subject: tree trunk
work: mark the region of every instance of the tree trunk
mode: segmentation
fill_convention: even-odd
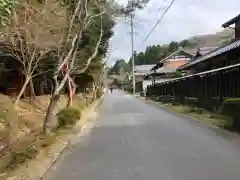
[[[48,106],[48,107],[44,121],[43,129],[43,133],[45,134],[49,132],[49,125],[52,120],[52,119],[54,116],[54,112],[53,112],[55,109],[57,102],[59,99],[61,91],[66,83],[66,82],[68,79],[68,74],[65,74],[65,75],[60,84],[58,84],[57,76],[53,76],[55,77],[53,79],[55,84],[54,87],[54,91],[51,97],[50,102]]]
[[[77,86],[75,82],[75,77],[72,77],[72,90],[73,98],[76,93]]]
[[[93,89],[92,102],[93,103],[95,101],[96,97],[96,88],[97,90],[96,85],[94,82]]]
[[[44,95],[44,82],[38,81],[39,85],[39,95]]]
[[[60,96],[60,93],[55,93],[53,94],[48,107],[45,118],[43,126],[43,132],[44,134],[48,134],[49,132],[49,124],[53,118],[55,114],[54,115],[54,111]]]
[[[19,102],[19,101],[21,98],[21,97],[25,91],[28,84],[30,80],[30,79],[31,78],[27,77],[26,76],[25,81],[16,99],[14,103],[14,106],[17,106]]]
[[[77,87],[75,83],[73,83],[73,93],[72,91],[73,95],[73,97],[76,93]]]
[[[29,81],[30,89],[30,101],[32,104],[35,99],[35,93],[33,81],[32,77]]]
[[[71,79],[69,77],[68,82],[68,100],[67,107],[71,107],[72,106],[73,96],[73,91],[71,83]]]

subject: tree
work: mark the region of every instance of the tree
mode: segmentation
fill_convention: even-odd
[[[137,2],[133,0],[128,2],[128,6],[120,7],[111,1],[103,0],[82,0],[68,1],[64,0],[60,1],[51,0],[47,1],[24,1],[20,4],[14,7],[13,11],[8,11],[16,4],[14,0],[8,1],[3,0],[0,4],[0,16],[3,30],[3,34],[0,38],[4,37],[4,56],[11,56],[21,64],[20,69],[26,79],[17,99],[16,105],[24,90],[37,75],[44,74],[53,81],[51,97],[44,122],[43,131],[47,133],[48,125],[52,119],[56,104],[62,91],[67,89],[69,97],[69,105],[71,105],[72,98],[74,94],[76,87],[75,77],[85,74],[90,75],[94,79],[93,83],[97,88],[93,90],[94,94],[102,84],[103,65],[102,61],[106,54],[108,47],[108,40],[113,34],[112,29],[114,25],[113,16],[127,16],[137,8],[141,8],[146,1],[142,0]],[[10,18],[10,23],[7,18]]]
[[[184,40],[180,42],[179,45],[184,48],[185,47],[187,47],[191,45],[190,41],[188,40]]]
[[[179,45],[180,46],[183,48],[187,48],[186,47],[190,48],[195,46],[196,44],[195,43],[188,40],[184,40],[180,42]]]
[[[178,50],[179,46],[178,42],[172,41],[169,45],[168,50],[170,53],[174,52]]]
[[[1,46],[2,50],[2,56],[11,56],[12,58],[20,63],[19,72],[21,72],[24,77],[24,82],[20,91],[15,101],[15,106],[17,106],[19,101],[25,90],[28,85],[30,85],[31,93],[31,97],[35,96],[34,89],[32,79],[37,76],[45,72],[48,72],[54,70],[49,68],[45,71],[37,71],[39,70],[38,66],[46,57],[51,50],[52,46],[57,46],[61,41],[62,38],[61,33],[57,33],[53,34],[52,32],[57,32],[61,31],[64,27],[64,18],[66,13],[65,9],[58,5],[58,12],[54,11],[56,7],[51,6],[47,7],[41,7],[41,8],[25,2],[20,4],[15,8],[10,10],[12,15],[9,19],[9,24],[1,28],[3,32],[1,38],[3,42]]]
[[[155,64],[161,60],[165,58],[171,54],[176,51],[181,47],[187,48],[188,47],[193,47],[196,45],[187,40],[184,40],[180,42],[175,42],[173,41],[166,45],[153,45],[147,46],[145,52],[136,53],[136,51],[134,55],[135,59],[135,65],[140,65]],[[112,72],[116,72],[121,68],[118,61],[116,61],[115,65],[111,68],[109,72],[112,73]],[[131,72],[132,62],[132,58],[130,58],[128,62],[128,68]],[[122,66],[126,66],[125,65],[123,62]]]
[[[105,5],[105,3],[99,5],[97,1],[79,0],[74,5],[73,12],[70,19],[66,33],[62,49],[64,50],[59,57],[57,61],[57,67],[54,71],[54,75],[53,77],[55,84],[53,93],[47,110],[46,115],[44,122],[43,131],[45,133],[49,130],[48,127],[49,123],[52,119],[54,110],[58,100],[60,96],[60,94],[66,83],[68,80],[68,85],[70,100],[72,99],[73,80],[70,75],[75,71],[78,70],[78,74],[83,74],[88,68],[92,60],[97,56],[99,47],[101,43],[103,35],[103,28],[102,15],[104,12],[101,7]],[[92,53],[89,56],[82,64],[82,66],[76,69],[76,58],[78,53],[81,49],[79,51],[79,46],[81,41],[83,37],[84,30],[88,27],[96,17],[100,17],[101,19],[100,27],[96,45],[95,46]],[[90,2],[95,3],[99,6],[100,13],[92,15],[89,11]],[[62,75],[60,82],[59,80],[59,76]]]
[[[151,0],[128,0],[128,2],[126,6],[121,7],[118,9],[118,13],[121,15],[127,16],[131,16],[129,15],[134,12],[136,9],[140,9],[144,8],[144,6]]]
[[[119,74],[121,69],[121,67],[124,72],[129,72],[131,71],[131,67],[127,64],[125,60],[121,59],[119,60],[117,60],[114,65],[109,71],[108,74]]]

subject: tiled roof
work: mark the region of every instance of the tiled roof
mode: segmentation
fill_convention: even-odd
[[[230,44],[223,46],[225,47],[220,47],[211,51],[203,56],[200,57],[193,61],[192,61],[189,63],[180,67],[179,69],[183,69],[190,66],[198,63],[209,59],[217,56],[229,51],[237,48],[240,47],[240,40],[238,40]]]
[[[171,61],[167,61],[164,63],[164,67],[171,68],[177,68],[189,62],[189,60],[179,59],[180,60]]]
[[[177,54],[182,53],[184,53],[188,55],[188,57],[193,57],[194,55],[190,53],[185,51],[186,50],[180,49],[179,50],[171,54],[165,58],[159,61],[162,62],[163,62],[175,56],[177,57],[178,56],[178,57],[182,55],[177,55]]]
[[[142,72],[137,71],[133,74],[136,76],[143,76],[147,75],[150,71],[146,71]]]
[[[134,75],[137,76],[144,76],[148,74],[154,65],[137,65],[136,64],[135,69]]]
[[[150,69],[155,65],[136,65],[135,67],[135,71],[150,71]]]
[[[191,58],[195,56],[189,52],[186,51],[181,48],[180,49],[171,54],[165,58],[161,60],[156,64],[153,66],[151,70],[155,70],[163,66],[162,65],[162,64],[167,61],[175,60],[176,61],[177,59],[181,60],[185,59],[185,60],[189,58],[190,61],[190,57]],[[181,55],[182,52],[185,55]],[[186,58],[183,58],[184,57]]]
[[[176,68],[164,67],[160,68],[155,72],[158,73],[171,73],[176,71]]]
[[[176,78],[170,79],[172,80],[167,80],[166,82],[176,81],[179,80],[188,78],[198,76],[209,74],[215,73],[217,72],[221,72],[221,71],[233,69],[237,67],[240,67],[240,63],[232,65],[219,68],[210,70],[208,71],[206,71],[194,74],[188,75],[182,77]]]
[[[217,49],[217,47],[201,47],[203,48],[198,48],[198,53],[202,56],[206,54],[215,49]]]

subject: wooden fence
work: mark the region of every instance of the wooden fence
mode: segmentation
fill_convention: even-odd
[[[159,83],[154,84],[147,87],[147,96],[158,96],[180,98],[192,98],[190,97],[199,98],[219,98],[221,102],[225,98],[240,98],[240,63],[233,65],[208,71],[195,74],[182,77]]]

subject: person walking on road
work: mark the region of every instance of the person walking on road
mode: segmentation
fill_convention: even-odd
[[[110,87],[110,89],[111,95],[113,91],[113,87]]]

